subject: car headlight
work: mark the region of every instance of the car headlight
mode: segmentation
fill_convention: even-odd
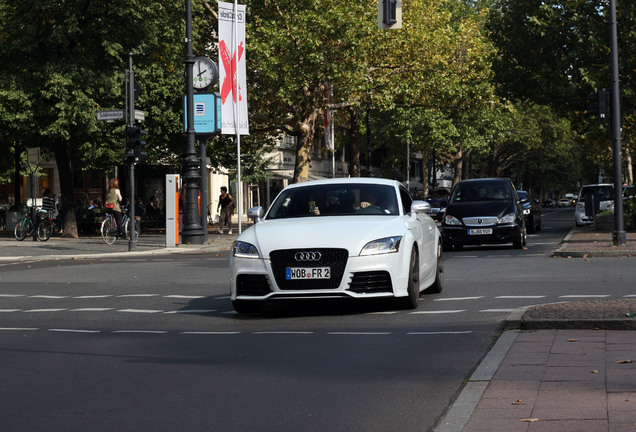
[[[364,256],[380,254],[393,253],[398,252],[400,243],[402,238],[401,236],[397,236],[393,237],[389,237],[376,240],[370,242],[365,245],[361,251],[360,256]]]
[[[516,217],[515,213],[509,213],[501,218],[498,223],[500,224],[513,223],[515,222],[516,218]]]
[[[240,241],[235,241],[233,245],[233,256],[243,258],[260,258],[259,252],[255,246],[249,243],[244,242]]]
[[[528,209],[524,209],[523,212],[524,215],[526,215],[530,214],[530,211],[532,210]]]
[[[451,215],[446,215],[444,218],[444,224],[449,225],[461,225],[461,221],[455,217]]]

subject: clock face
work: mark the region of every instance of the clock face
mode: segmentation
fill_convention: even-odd
[[[204,57],[197,57],[193,66],[193,87],[196,89],[205,89],[215,84],[218,79],[218,69],[215,63],[209,59]]]

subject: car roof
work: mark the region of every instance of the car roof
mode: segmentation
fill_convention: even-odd
[[[368,184],[385,185],[398,187],[402,184],[399,181],[390,179],[370,177],[343,177],[341,178],[337,178],[314,180],[298,183],[288,185],[287,188],[292,188],[308,186],[328,185],[339,184]]]
[[[465,179],[460,181],[460,183],[476,182],[485,181],[501,180],[502,181],[510,181],[510,179],[501,177],[502,178],[496,177],[493,177],[489,178],[483,178]]]

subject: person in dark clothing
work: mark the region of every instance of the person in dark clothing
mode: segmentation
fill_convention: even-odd
[[[220,225],[219,234],[223,234],[224,225],[227,223],[229,229],[228,234],[232,234],[232,222],[231,220],[234,206],[234,202],[232,196],[227,192],[227,188],[225,186],[220,188],[221,194],[219,198],[219,202],[217,208],[217,212],[220,208],[220,218],[219,223]]]

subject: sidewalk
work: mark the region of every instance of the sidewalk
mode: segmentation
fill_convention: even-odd
[[[548,304],[518,309],[509,316],[506,322],[506,329],[468,381],[461,393],[434,432],[613,432],[636,431],[636,330],[636,299],[615,300],[598,300]]]
[[[142,233],[139,237],[134,251],[129,251],[129,240],[118,239],[113,245],[105,244],[100,236],[95,235],[77,238],[51,237],[47,242],[33,241],[30,237],[22,241],[17,241],[12,234],[0,230],[0,262],[23,261],[58,259],[80,259],[113,256],[121,256],[125,254],[140,255],[149,255],[182,253],[229,251],[238,234],[236,225],[233,234],[218,234],[218,227],[210,228],[208,232],[208,241],[203,245],[180,244],[175,247],[166,247],[166,239],[165,232],[158,232]],[[243,225],[243,232],[248,226]]]
[[[619,257],[636,256],[636,232],[626,232],[626,245],[622,246],[614,246],[612,243],[612,233],[605,231],[597,231],[592,224],[591,226],[577,227],[572,229],[562,242],[557,250],[553,251],[553,256],[572,258],[570,257]]]

